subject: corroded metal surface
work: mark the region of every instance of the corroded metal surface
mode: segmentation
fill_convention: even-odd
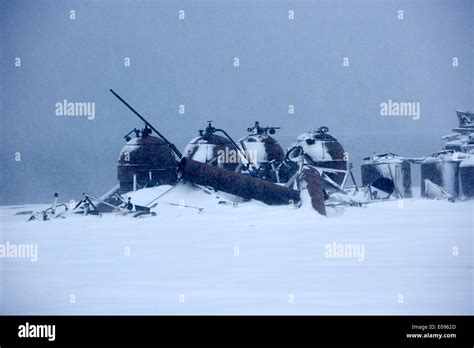
[[[297,202],[300,200],[299,191],[265,181],[261,179],[238,173],[212,166],[186,158],[182,158],[179,167],[179,174],[181,178],[190,182],[201,185],[210,186],[216,189],[247,199],[255,199],[270,205],[277,205],[288,204],[292,202]]]

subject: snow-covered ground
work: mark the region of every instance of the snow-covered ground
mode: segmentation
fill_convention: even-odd
[[[180,185],[161,198],[156,208],[157,216],[140,218],[111,213],[102,217],[74,215],[61,220],[24,222],[28,216],[14,214],[24,210],[40,210],[43,206],[0,207],[0,245],[34,244],[38,246],[38,262],[25,258],[0,258],[0,313],[5,314],[440,314],[473,314],[473,231],[474,201],[452,203],[418,198],[370,204],[363,208],[353,207],[328,208],[330,217],[319,216],[306,201],[300,209],[283,206],[273,207],[254,201],[235,206],[218,204],[215,197],[185,185]],[[146,204],[166,188],[158,187],[135,192],[131,202]],[[354,247],[360,253],[329,257],[334,247]],[[204,211],[170,205],[183,200],[188,205],[203,207]]]

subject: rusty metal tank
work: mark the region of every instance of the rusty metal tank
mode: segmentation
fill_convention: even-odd
[[[187,158],[221,168],[233,171],[235,171],[242,161],[242,152],[225,131],[216,128],[212,126],[212,121],[208,121],[208,125],[205,130],[199,130],[199,136],[191,140],[184,150],[183,153],[183,158]],[[215,133],[220,132],[224,135],[215,134]]]
[[[276,181],[276,175],[275,171],[279,164],[285,160],[285,154],[281,146],[276,139],[271,136],[276,133],[276,129],[280,129],[280,127],[261,127],[258,121],[256,121],[254,126],[247,129],[250,134],[249,134],[238,141],[245,153],[246,157],[259,177],[266,180]]]
[[[347,154],[339,141],[334,137],[328,133],[329,129],[324,126],[317,130],[304,133],[300,135],[287,152],[287,156],[290,160],[294,160],[298,158],[303,158],[305,163],[317,168],[321,174],[322,184],[323,188],[328,189],[332,187],[342,189],[345,183],[348,173],[348,161]]]
[[[151,130],[146,127],[142,131],[134,130],[136,137],[133,139],[127,136],[127,142],[120,152],[118,163],[118,179],[120,183],[120,188],[123,192],[141,188],[167,184],[174,184],[177,179],[177,162],[170,146],[162,139],[151,135]]]

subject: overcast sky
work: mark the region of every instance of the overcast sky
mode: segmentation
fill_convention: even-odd
[[[82,192],[100,195],[116,184],[116,160],[124,143],[123,136],[141,123],[107,91],[112,87],[182,150],[209,118],[236,138],[241,138],[255,121],[283,128],[275,135],[285,149],[302,132],[326,125],[349,153],[358,178],[360,159],[375,152],[390,151],[406,156],[423,156],[441,150],[441,137],[457,125],[455,109],[473,110],[474,95],[473,0],[425,1],[221,1],[10,1],[0,0],[1,174],[0,204],[15,204],[49,202],[56,191],[63,200],[80,199]],[[420,118],[380,116],[380,104],[389,100],[420,103]],[[95,102],[94,120],[83,117],[60,117],[55,114],[55,104],[64,100],[75,102]],[[178,113],[180,103],[187,107],[184,115]],[[293,115],[287,114],[290,103],[296,108]],[[131,67],[124,66],[125,56],[130,58]],[[234,67],[234,57],[240,58],[240,67]],[[179,10],[185,10],[185,19],[179,19]],[[16,152],[21,153],[21,161],[15,161]],[[294,19],[289,19],[289,10],[294,10]],[[342,65],[346,56],[350,66]],[[455,56],[459,66],[453,66]]]

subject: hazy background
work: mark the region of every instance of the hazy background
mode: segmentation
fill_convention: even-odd
[[[63,200],[80,199],[82,192],[100,195],[116,184],[116,162],[127,131],[142,124],[107,91],[112,87],[182,150],[209,118],[236,138],[243,136],[255,120],[283,128],[276,136],[285,149],[301,132],[326,124],[350,154],[358,179],[360,159],[375,152],[389,151],[408,156],[422,156],[440,150],[443,144],[440,137],[457,125],[455,110],[474,109],[473,68],[473,1],[448,0],[443,1],[101,1],[0,1],[0,56],[1,178],[0,205],[48,202],[56,191]],[[381,117],[378,105],[388,100],[421,102],[421,119]],[[96,102],[96,119],[55,116],[55,104],[63,100]],[[295,104],[296,115],[288,115],[288,104]],[[342,57],[350,57],[350,67],[342,67]],[[178,20],[179,9],[186,10],[186,20]],[[241,67],[233,68],[233,57],[240,57]],[[178,114],[179,104],[186,104],[186,115]],[[14,67],[14,57],[21,57],[22,67]],[[459,57],[459,67],[452,68],[452,57]],[[295,21],[288,20],[289,9],[295,10]],[[131,67],[124,67],[124,57],[131,57]],[[70,9],[76,10],[76,20],[69,20]],[[404,11],[404,20],[396,18],[399,9]],[[21,152],[21,162],[15,162],[15,152]],[[413,178],[417,181],[419,168],[415,167]]]

